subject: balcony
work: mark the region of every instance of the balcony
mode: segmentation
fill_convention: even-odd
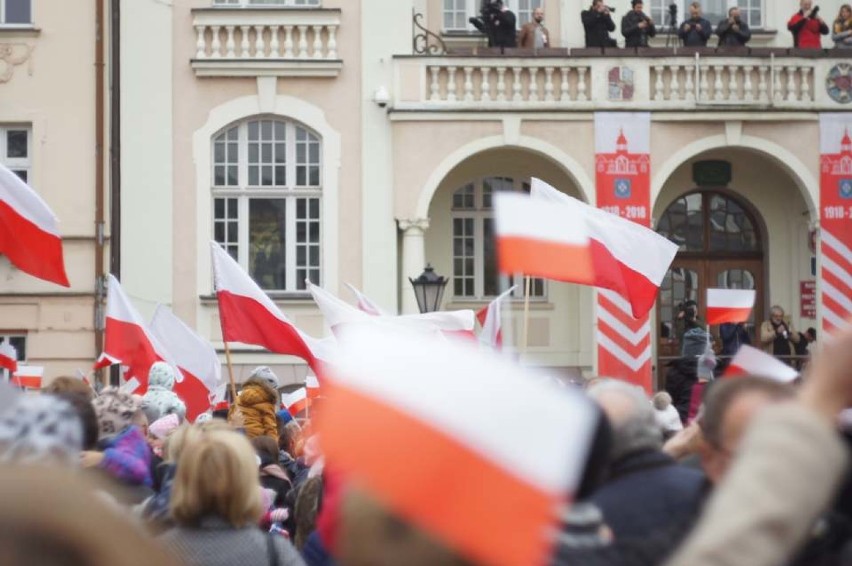
[[[284,8],[274,9],[217,7],[193,10],[193,23],[196,39],[196,52],[190,64],[198,77],[247,77],[268,76],[291,77],[337,77],[343,65],[337,51],[337,36],[341,12],[337,9],[296,9]]]
[[[501,55],[490,50],[480,50],[475,54],[455,54],[440,56],[399,56],[394,59],[395,78],[394,111],[512,111],[630,109],[686,111],[703,110],[852,110],[852,55],[841,51],[813,52],[779,49],[755,49],[739,52],[649,48],[638,53],[621,50],[604,53],[597,49],[548,50],[539,54],[517,50]]]

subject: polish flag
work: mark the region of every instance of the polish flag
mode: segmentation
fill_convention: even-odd
[[[109,355],[105,353],[101,353],[97,359],[93,367],[93,370],[97,370],[112,366],[120,363],[120,360],[116,359]]]
[[[306,393],[308,398],[313,399],[317,398],[321,395],[320,384],[316,376],[312,375],[308,375],[306,378]]]
[[[488,305],[476,313],[477,318],[482,328],[479,337],[480,343],[495,350],[501,350],[503,344],[502,323],[501,316],[502,301],[510,295],[515,290],[517,286],[513,286],[488,304]]]
[[[133,306],[117,279],[111,274],[107,276],[108,292],[106,314],[104,351],[96,363],[95,368],[118,362],[127,368],[124,375],[125,379],[137,378],[140,385],[140,394],[147,390],[148,372],[152,364],[158,361],[166,361],[176,367],[167,351],[147,328],[143,318]]]
[[[44,368],[40,366],[19,366],[15,373],[13,373],[10,380],[10,384],[18,387],[30,389],[40,389],[42,384],[42,380]]]
[[[725,289],[707,288],[706,317],[708,326],[725,323],[747,322],[754,304],[756,295],[756,290]]]
[[[228,253],[217,242],[211,242],[215,285],[219,306],[219,314],[224,341],[258,345],[276,353],[296,356],[306,361],[316,372],[320,372],[317,359],[309,344],[312,340],[295,327],[272,301]]]
[[[17,351],[8,341],[4,341],[0,346],[0,368],[4,368],[13,373],[18,369],[17,361]]]
[[[210,396],[222,382],[221,365],[215,350],[211,344],[199,336],[179,318],[163,305],[158,305],[149,327],[151,332],[161,344],[169,344],[169,351],[172,355],[174,362],[185,377],[181,382],[175,384],[174,392],[183,399],[187,406],[187,415],[191,422],[200,414],[208,410],[210,406]]]
[[[425,531],[472,562],[496,565],[544,564],[549,556],[562,507],[569,503],[581,477],[596,420],[594,405],[580,393],[535,378],[535,374],[470,345],[387,325],[373,325],[342,329],[338,363],[325,382],[325,408],[317,416],[317,425],[329,466],[335,466],[397,515]],[[511,427],[494,427],[506,413],[513,415]],[[512,517],[512,537],[494,536],[505,530],[507,517]]]
[[[772,356],[756,348],[744,344],[731,361],[723,376],[730,377],[754,376],[766,378],[786,383],[794,380],[800,375],[795,369]]]
[[[312,404],[313,398],[308,393],[305,387],[302,387],[288,394],[282,396],[282,403],[292,416],[294,416],[305,411]]]
[[[540,199],[534,199],[525,195],[509,193],[498,193],[493,196],[493,201],[499,265],[502,273],[516,273],[587,285],[593,285],[595,281],[587,223],[583,215],[577,210],[567,206],[558,206]]]
[[[552,204],[561,203],[565,207],[557,209],[562,223],[575,222],[576,215],[582,217],[588,226],[592,256],[594,276],[593,286],[613,290],[629,301],[634,319],[643,318],[654,305],[659,288],[678,250],[678,246],[649,228],[584,203],[557,190],[539,179],[533,178],[531,184],[531,196],[536,199],[547,200]]]
[[[380,307],[356,288],[348,283],[344,283],[355,296],[357,301],[357,308],[363,312],[375,316],[392,316],[392,315]]]
[[[67,287],[69,283],[65,270],[61,237],[58,230],[58,220],[42,198],[7,167],[0,163],[0,253],[4,254],[17,268],[35,277]]]

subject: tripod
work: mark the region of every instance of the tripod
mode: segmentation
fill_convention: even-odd
[[[668,11],[669,23],[666,35],[666,48],[673,47],[677,47],[677,37],[676,33],[677,25],[677,4],[673,3],[669,5]]]

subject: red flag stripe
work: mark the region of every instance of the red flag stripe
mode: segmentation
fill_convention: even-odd
[[[596,279],[595,286],[610,289],[617,292],[630,301],[632,308],[631,313],[635,318],[645,315],[655,304],[659,286],[651,282],[648,278],[617,259],[604,244],[596,240],[592,234],[590,243]]]
[[[147,388],[148,378],[148,372],[152,364],[158,361],[164,361],[163,357],[158,354],[145,331],[144,328],[134,323],[112,318],[107,318],[105,328],[105,339],[104,350],[113,358],[120,360],[121,364],[128,367],[125,377],[136,377],[140,383],[140,390],[144,392]]]
[[[65,271],[61,238],[43,230],[34,223],[23,217],[7,202],[0,200],[0,252],[7,256],[10,262],[19,269],[38,278],[68,287],[69,282]]]
[[[40,376],[22,376],[17,374],[12,376],[10,383],[15,386],[27,388],[32,389],[41,389],[42,377]]]
[[[727,308],[725,307],[717,308],[707,307],[706,314],[707,324],[712,325],[727,323],[734,323],[743,322],[748,321],[752,308]]]
[[[194,422],[197,416],[207,411],[210,407],[210,392],[204,383],[191,373],[183,368],[179,368],[183,376],[183,380],[174,384],[174,392],[184,401],[187,410],[186,415],[190,422]]]
[[[552,242],[519,236],[498,236],[498,251],[500,270],[504,273],[516,273],[520,272],[538,277],[587,285],[592,285],[594,281],[591,256],[589,247],[557,242]]]
[[[12,372],[16,372],[18,367],[17,360],[14,359],[1,353],[0,354],[0,368],[4,368]]]

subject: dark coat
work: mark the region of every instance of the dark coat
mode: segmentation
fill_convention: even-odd
[[[581,18],[585,32],[585,43],[586,47],[616,47],[616,41],[609,37],[609,32],[615,31],[616,26],[609,14],[603,14],[593,10],[586,10],[581,12]]]
[[[678,36],[682,41],[684,46],[691,47],[703,47],[707,45],[707,42],[713,33],[713,28],[711,23],[704,18],[685,20],[680,26],[678,30]],[[701,30],[696,29],[695,25],[701,25]],[[686,25],[690,26],[690,30],[685,30]]]
[[[665,532],[676,526],[693,521],[698,515],[705,490],[705,477],[700,471],[677,465],[673,459],[659,450],[645,450],[622,458],[611,466],[611,478],[589,499],[602,510],[605,523],[611,528],[616,540],[643,538],[658,532]]]
[[[625,38],[625,47],[644,47],[648,46],[648,40],[656,35],[656,27],[652,24],[644,28],[639,28],[639,24],[644,21],[648,21],[648,17],[644,14],[631,10],[622,18],[621,27],[622,34]]]
[[[720,22],[717,27],[716,33],[719,37],[719,47],[740,47],[745,45],[751,39],[751,31],[746,22],[742,21],[738,23],[739,30],[735,30],[729,20],[725,19]]]
[[[689,410],[692,390],[694,385],[697,381],[697,363],[695,359],[684,358],[680,358],[669,363],[669,368],[666,374],[665,389],[671,395],[675,408],[677,409],[683,423],[686,423]]]
[[[491,20],[491,37],[492,41],[491,46],[496,47],[513,48],[517,47],[516,15],[507,9],[506,11],[496,13]]]

